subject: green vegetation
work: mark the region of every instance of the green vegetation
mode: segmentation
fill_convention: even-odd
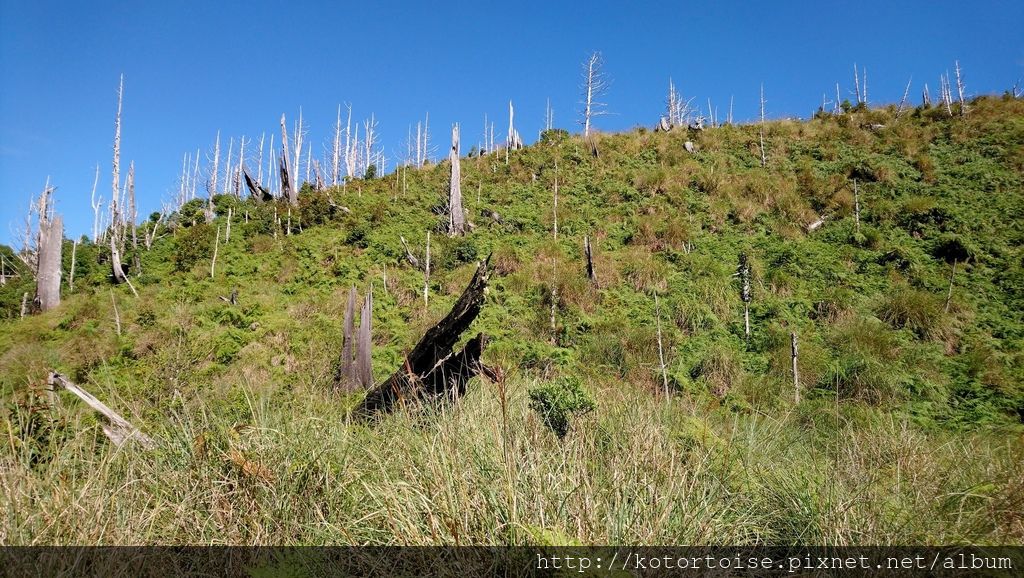
[[[74,288],[56,310],[18,320],[27,272],[0,287],[0,380],[6,436],[0,455],[4,544],[249,543],[369,544],[588,543],[792,544],[1023,543],[1024,527],[1024,101],[983,97],[960,119],[938,109],[851,109],[843,115],[769,123],[765,128],[768,167],[761,168],[757,126],[597,135],[598,157],[580,137],[549,130],[537,144],[509,155],[463,158],[463,197],[473,229],[464,239],[444,236],[448,163],[350,181],[344,188],[317,192],[305,186],[288,232],[274,224],[288,206],[218,197],[216,220],[206,225],[201,204],[186,204],[131,274],[140,297],[109,283],[108,250],[85,241],[78,246]],[[359,396],[330,393],[347,291],[374,285],[373,366],[377,382],[392,372],[424,331],[447,312],[474,272],[474,261],[491,253],[494,272],[486,304],[473,329],[492,336],[484,361],[503,370],[503,383],[476,382],[458,403],[407,409],[371,425],[347,417]],[[109,444],[90,410],[63,392],[54,404],[43,390],[48,370],[57,368],[161,443],[154,452]],[[432,233],[429,307],[423,303],[423,274],[406,263],[400,235],[421,255],[428,228]],[[751,271],[750,338],[746,338],[737,262],[745,253]],[[660,300],[663,347],[671,398],[663,396],[654,296]],[[794,402],[789,333],[799,335],[800,404]],[[582,237],[592,240],[597,284],[587,278]],[[557,239],[553,238],[552,187],[559,182]],[[210,279],[210,258],[221,228],[216,276]],[[859,187],[860,223],[854,223],[854,179]],[[114,330],[112,297],[120,310],[121,335]],[[233,214],[231,239],[223,238],[229,206]],[[825,215],[825,224],[808,234],[806,226]],[[222,301],[237,288],[238,305]]]

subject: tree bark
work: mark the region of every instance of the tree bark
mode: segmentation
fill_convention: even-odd
[[[482,332],[472,339],[457,353],[453,352],[453,347],[463,333],[474,321],[482,308],[489,275],[489,257],[480,263],[471,281],[448,315],[425,333],[419,342],[406,357],[404,364],[382,383],[372,388],[354,413],[361,417],[370,417],[377,414],[390,412],[402,401],[419,401],[444,397],[455,399],[464,394],[468,380],[480,372],[494,378],[497,372],[480,364],[480,356],[486,344],[487,338]]]
[[[45,312],[60,304],[61,262],[63,235],[62,219],[59,215],[50,219],[43,213],[40,217],[39,234],[39,253],[36,279],[37,281],[36,300],[41,311]]]
[[[452,130],[452,144],[449,157],[451,165],[449,207],[449,237],[462,236],[465,231],[465,217],[462,204],[461,185],[460,150],[460,133],[459,124],[454,124]]]

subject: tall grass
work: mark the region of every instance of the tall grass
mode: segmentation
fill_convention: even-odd
[[[27,408],[11,419],[0,459],[4,522],[0,527],[0,541],[6,544],[480,544],[799,544],[1014,543],[1024,539],[1020,516],[1024,462],[1020,445],[993,437],[926,434],[907,423],[856,405],[811,404],[781,415],[698,414],[684,400],[664,401],[626,387],[600,390],[598,409],[577,422],[562,442],[526,407],[527,380],[513,380],[505,391],[483,384],[456,406],[399,413],[373,426],[346,421],[346,402],[313,390],[271,395],[247,391],[232,400],[175,399],[164,426],[150,429],[162,446],[151,454],[134,447],[113,448],[89,417],[71,403],[52,410],[59,423],[44,440],[22,434]]]

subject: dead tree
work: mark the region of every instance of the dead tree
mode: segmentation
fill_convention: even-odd
[[[373,386],[372,363],[372,315],[373,301],[371,288],[365,297],[360,316],[360,326],[357,343],[356,356],[356,378],[360,388],[367,389]]]
[[[749,341],[750,333],[749,306],[752,299],[751,293],[750,272],[750,267],[746,253],[740,253],[737,274],[740,280],[741,286],[741,291],[740,293],[741,299],[744,304],[744,326],[745,338]]]
[[[100,209],[102,206],[102,197],[96,198],[96,189],[99,177],[99,164],[96,168],[90,201],[91,206],[94,212],[93,233],[93,242],[98,244],[100,232],[99,229],[100,213]]]
[[[854,186],[855,200],[854,209],[855,221],[856,233],[859,234],[860,232],[860,212],[859,191],[858,186],[857,179],[854,179]]]
[[[955,70],[957,85],[960,108],[959,112],[960,116],[966,116],[967,112],[967,106],[965,101],[964,86],[958,59],[955,63]]]
[[[583,76],[582,91],[583,117],[580,122],[584,127],[584,136],[589,136],[594,117],[608,114],[604,108],[606,104],[597,100],[608,92],[609,82],[603,70],[603,61],[600,52],[593,52],[583,64]]]
[[[765,111],[765,103],[763,85],[761,83],[760,94],[760,124],[759,135],[760,143],[761,167],[766,167],[766,157],[764,141]]]
[[[68,283],[69,287],[69,293],[74,292],[74,275],[76,263],[76,259],[77,247],[79,241],[77,239],[73,240],[71,262],[70,262]],[[0,279],[2,279],[2,273],[0,273]]]
[[[468,381],[477,374],[483,373],[492,379],[497,379],[498,372],[481,364],[480,358],[488,339],[482,333],[469,340],[460,352],[454,352],[453,348],[478,315],[483,305],[489,274],[489,257],[480,263],[471,281],[447,316],[427,331],[405,359],[402,365],[385,381],[369,390],[365,398],[354,411],[355,416],[366,418],[392,411],[403,402],[412,403],[434,399],[449,399],[453,401],[465,393]]]
[[[331,170],[331,176],[332,186],[337,186],[341,177],[340,171],[341,149],[341,125],[340,121],[341,107],[339,103],[338,107],[335,131],[332,145]]]
[[[289,153],[288,136],[285,116],[283,113],[280,121],[282,136],[282,150],[280,158],[280,172],[282,195],[287,198],[290,204],[294,205],[298,205],[298,196],[295,187],[294,175],[292,170],[289,165]]]
[[[355,286],[351,286],[343,320],[343,339],[341,356],[334,375],[334,391],[351,391],[355,383],[355,366],[353,360],[354,324],[355,304],[357,298]]]
[[[795,397],[796,403],[800,403],[800,390],[798,364],[798,340],[795,332],[791,332],[791,352],[792,374],[795,392]]]
[[[134,441],[147,450],[155,448],[156,443],[121,416],[100,401],[91,394],[72,382],[64,375],[51,371],[48,378],[48,383],[53,389],[60,388],[66,389],[78,397],[94,410],[104,416],[107,421],[101,424],[102,429],[105,434],[115,445],[120,446],[127,441]]]
[[[465,216],[462,205],[461,184],[460,149],[460,132],[458,124],[454,124],[452,130],[452,144],[449,157],[451,165],[449,200],[449,237],[462,236],[465,231]]]
[[[904,110],[909,93],[912,81],[912,76],[908,81],[906,86],[905,91],[896,111],[895,116],[898,119]]]
[[[41,311],[48,311],[60,304],[60,289],[61,279],[63,230],[61,217],[52,215],[51,187],[44,190],[40,200],[37,267],[36,278],[37,283],[35,301]]]
[[[251,197],[264,202],[273,200],[273,195],[258,182],[253,180],[247,171],[248,170],[243,169],[243,175],[245,183],[250,192]]]
[[[110,205],[111,213],[111,229],[110,240],[112,277],[116,284],[127,283],[134,295],[139,296],[125,273],[121,261],[121,245],[123,241],[123,221],[118,200],[120,197],[119,184],[121,117],[123,94],[123,75],[121,75],[118,96],[118,103],[115,121],[115,130],[112,169],[112,197]]]
[[[593,260],[592,250],[592,246],[590,242],[589,236],[584,236],[584,252],[586,260],[586,265],[587,275],[590,281],[596,286],[597,284],[597,278]]]

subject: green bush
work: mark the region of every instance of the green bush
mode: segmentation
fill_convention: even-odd
[[[576,416],[585,414],[595,409],[596,404],[593,398],[583,387],[578,377],[564,377],[529,390],[530,407],[539,414],[544,424],[549,428],[560,438],[564,438],[568,433],[571,419]]]
[[[205,223],[200,223],[193,227],[180,229],[175,236],[174,266],[177,271],[182,272],[189,271],[199,260],[211,258],[216,232],[212,226]]]

